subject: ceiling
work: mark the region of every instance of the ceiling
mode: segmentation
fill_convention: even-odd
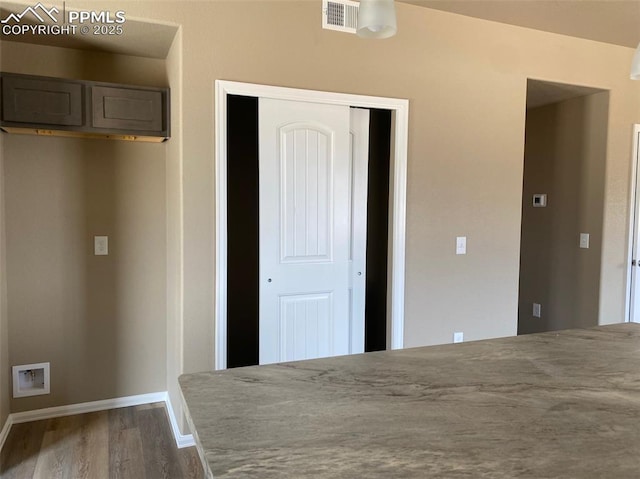
[[[101,51],[119,54],[162,59],[166,57],[178,30],[178,25],[154,23],[127,18],[126,22],[122,25],[125,35],[34,35],[30,34],[18,35],[7,35],[0,33],[0,41],[14,41],[59,47],[93,51]],[[24,11],[26,5],[19,3],[0,1],[0,19],[5,19],[12,13],[18,14]],[[21,23],[34,25],[38,23],[32,16],[26,16]],[[45,24],[52,25],[52,21],[47,18]]]
[[[599,41],[634,48],[640,43],[640,0],[396,0],[399,2],[525,27]],[[99,42],[88,42],[86,37],[70,35],[48,36],[20,36],[19,41],[34,43],[44,43],[55,46],[103,51],[156,58],[165,58],[178,29],[177,25],[167,25],[143,22],[128,19],[126,23],[127,36],[100,37]],[[13,3],[9,1],[0,1],[0,18],[5,18],[8,14],[21,12],[24,8],[24,3]],[[17,41],[16,37],[1,35],[2,40]]]
[[[640,0],[397,0],[397,1],[488,20],[603,42],[634,48],[640,43]]]

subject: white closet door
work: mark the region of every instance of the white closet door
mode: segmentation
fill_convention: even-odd
[[[364,264],[358,277],[352,260],[353,206],[353,167],[351,155],[350,107],[267,99],[259,100],[259,131],[260,153],[259,169],[260,259],[260,364],[347,354],[362,351],[364,342],[364,323],[353,331],[354,298],[361,298],[362,320],[364,316],[364,294],[354,294],[354,287],[365,288]],[[355,333],[363,338],[352,338]]]

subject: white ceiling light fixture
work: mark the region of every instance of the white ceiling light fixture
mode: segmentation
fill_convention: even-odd
[[[640,44],[639,44],[634,54],[631,66],[631,73],[630,78],[633,80],[640,80]]]
[[[361,0],[359,5],[357,35],[363,38],[380,38],[378,39],[388,38],[396,34],[397,30],[396,17],[395,9],[393,0]]]

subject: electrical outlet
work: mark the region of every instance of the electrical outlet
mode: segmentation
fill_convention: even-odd
[[[546,207],[547,203],[547,195],[545,194],[534,194],[533,197],[533,207]]]
[[[541,304],[537,303],[533,303],[533,316],[539,318],[541,317]]]
[[[460,343],[464,341],[464,333],[462,332],[454,332],[453,337],[453,342],[456,343]]]

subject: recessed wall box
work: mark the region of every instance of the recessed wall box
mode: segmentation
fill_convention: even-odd
[[[547,195],[545,194],[534,194],[533,197],[533,207],[546,207],[547,203]]]
[[[50,363],[46,363],[40,363],[25,365],[13,366],[12,370],[13,376],[13,398],[50,394]]]

